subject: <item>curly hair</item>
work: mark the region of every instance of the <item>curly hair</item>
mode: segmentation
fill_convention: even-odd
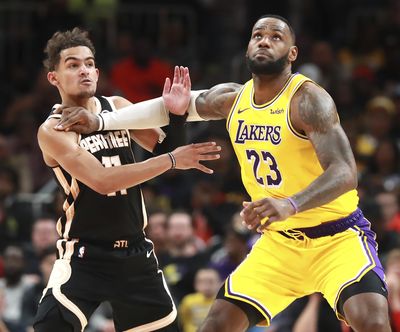
[[[94,46],[92,42],[87,35],[89,35],[88,31],[83,30],[77,27],[75,27],[72,31],[70,30],[62,32],[60,31],[55,32],[51,38],[48,41],[44,50],[46,57],[43,62],[44,67],[49,71],[54,71],[60,60],[60,54],[62,50],[69,48],[80,46],[87,46],[92,52],[95,56],[95,50]]]

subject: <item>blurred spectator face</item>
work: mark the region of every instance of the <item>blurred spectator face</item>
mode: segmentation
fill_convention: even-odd
[[[25,267],[24,256],[22,249],[16,246],[10,246],[5,249],[4,256],[4,271],[5,277],[9,285],[13,285],[18,283],[23,273],[24,267]]]
[[[367,125],[371,133],[374,137],[379,138],[386,137],[390,133],[393,126],[393,122],[395,111],[395,106],[392,100],[386,97],[382,96],[377,96],[370,100],[367,105]]]
[[[36,252],[40,253],[43,250],[50,246],[54,246],[56,242],[59,237],[56,228],[56,221],[52,219],[39,219],[34,222],[32,233],[32,244]]]
[[[332,48],[330,44],[326,42],[320,41],[321,42],[317,42],[313,45],[311,57],[312,62],[314,63],[323,70],[331,68],[331,66],[334,61],[334,54]]]
[[[382,211],[386,222],[388,222],[398,213],[399,209],[397,198],[395,194],[390,192],[382,192],[376,195],[376,200],[380,205],[382,207]]]
[[[369,113],[368,116],[368,125],[373,135],[374,136],[378,138],[384,137],[391,131],[392,125],[392,117],[385,110],[379,109],[375,109],[375,110]]]
[[[169,217],[167,227],[167,233],[168,239],[171,245],[177,247],[182,247],[192,240],[194,233],[191,217],[188,213],[179,212],[178,213],[174,213]]]
[[[397,159],[398,151],[396,151],[396,145],[392,142],[388,140],[385,140],[380,142],[375,151],[373,157],[380,173],[384,175],[388,175],[396,173],[398,169],[398,161]]]
[[[149,238],[155,243],[164,243],[166,240],[166,230],[167,216],[165,213],[161,212],[157,212],[150,215],[148,219],[148,224],[146,230],[146,232]]]
[[[227,252],[230,257],[241,257],[245,251],[246,253],[248,249],[248,248],[246,239],[243,237],[237,234],[233,231],[229,231],[226,235],[224,242],[224,246]]]
[[[203,294],[207,298],[214,297],[217,293],[221,285],[221,281],[218,272],[213,269],[200,269],[197,273],[195,279],[195,284],[194,286],[196,291]]]

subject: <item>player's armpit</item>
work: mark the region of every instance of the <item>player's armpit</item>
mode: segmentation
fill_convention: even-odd
[[[165,136],[164,132],[160,129],[156,128],[154,129],[130,130],[130,135],[132,139],[136,142],[143,148],[150,152],[153,152],[154,148],[160,140],[162,140]]]

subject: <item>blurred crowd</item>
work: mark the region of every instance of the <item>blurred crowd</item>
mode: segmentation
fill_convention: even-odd
[[[275,13],[287,17],[296,31],[299,57],[293,69],[312,78],[333,96],[344,128],[350,140],[358,167],[360,205],[376,233],[380,257],[386,268],[393,331],[400,331],[400,4],[399,0],[280,1],[275,4],[241,0],[144,1],[114,0],[48,0],[39,2],[14,0],[0,3],[0,332],[30,331],[37,303],[55,260],[56,222],[62,208],[63,194],[55,188],[50,170],[45,167],[36,141],[36,131],[55,103],[59,102],[57,90],[49,84],[41,65],[45,42],[56,31],[79,26],[89,30],[97,50],[96,59],[101,73],[98,91],[100,95],[122,95],[134,102],[160,96],[165,78],[172,75],[173,65],[189,66],[193,89],[207,88],[218,83],[230,81],[242,83],[251,78],[243,58],[253,22],[262,14]],[[142,186],[149,214],[148,236],[155,244],[155,250],[178,308],[183,332],[195,331],[207,312],[223,280],[245,257],[258,235],[243,228],[239,214],[242,201],[248,199],[240,180],[240,172],[227,136],[224,122],[187,124],[188,139],[192,142],[213,139],[223,147],[221,159],[208,164],[216,172],[212,175],[204,175],[197,171],[170,171]],[[320,295],[316,294],[297,301],[275,319],[266,331],[283,332],[350,331],[336,319],[334,314]],[[105,303],[96,312],[89,324],[88,332],[114,332],[110,307]],[[137,148],[138,160],[148,157],[147,153]]]

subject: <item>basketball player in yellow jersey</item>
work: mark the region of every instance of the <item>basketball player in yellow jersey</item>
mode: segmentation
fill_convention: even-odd
[[[327,92],[303,75],[291,73],[291,65],[297,58],[294,33],[288,22],[282,17],[266,15],[254,24],[246,56],[253,78],[243,86],[228,84],[217,86],[199,96],[195,106],[199,116],[205,119],[226,118],[228,131],[241,167],[242,180],[253,201],[245,203],[241,215],[249,228],[258,228],[263,234],[245,260],[226,280],[200,331],[243,331],[254,324],[269,325],[270,320],[297,298],[316,292],[322,293],[339,317],[344,320],[357,332],[387,332],[391,330],[388,315],[387,293],[382,266],[377,257],[375,238],[368,222],[357,207],[358,199],[356,190],[357,176],[354,158],[347,138],[340,124],[334,102]]]
[[[322,293],[338,316],[358,332],[386,332],[391,331],[388,316],[387,292],[382,266],[378,259],[375,238],[369,223],[358,208],[357,175],[354,158],[347,138],[340,124],[334,102],[328,93],[305,76],[292,73],[291,66],[297,57],[294,32],[285,18],[266,14],[255,23],[248,46],[246,58],[253,77],[244,85],[231,83],[221,84],[201,93],[193,91],[187,120],[211,120],[226,119],[227,128],[241,168],[242,180],[251,198],[251,202],[244,202],[241,214],[249,228],[256,228],[263,233],[246,259],[226,280],[201,328],[201,332],[225,332],[243,331],[254,325],[269,325],[271,319],[297,298],[317,292]],[[100,120],[81,109],[65,113],[57,129],[93,131],[99,129],[134,128],[140,124],[144,126],[165,125],[165,110],[155,100],[111,116],[106,114]],[[148,116],[139,116],[144,105]]]

